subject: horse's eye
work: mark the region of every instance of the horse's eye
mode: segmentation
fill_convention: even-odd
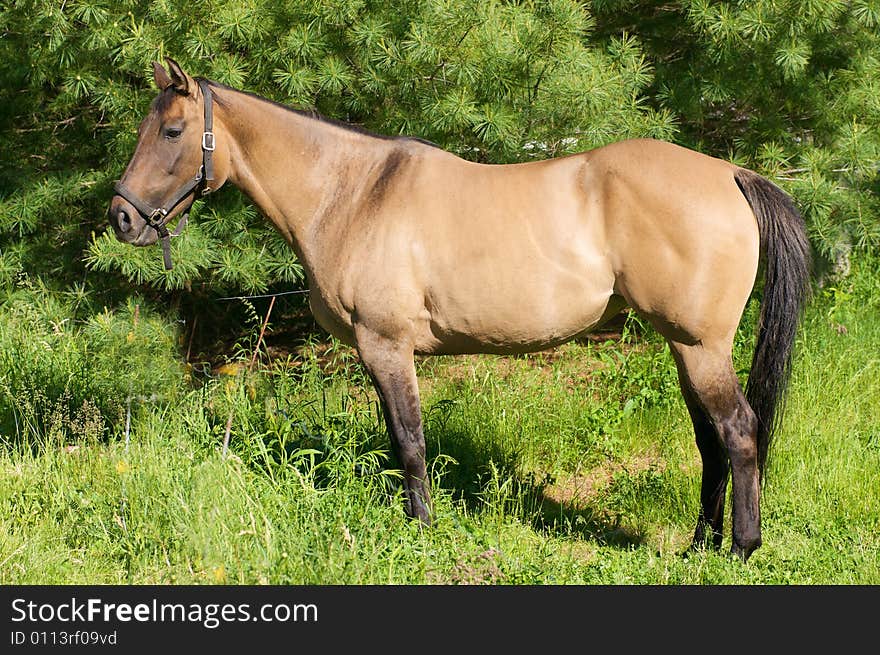
[[[165,137],[171,139],[175,139],[179,137],[182,133],[182,129],[178,128],[169,128],[165,130]]]

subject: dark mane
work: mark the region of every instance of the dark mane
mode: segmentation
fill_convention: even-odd
[[[240,90],[206,78],[194,78],[198,81],[204,81],[214,88],[223,89],[243,94],[293,113],[350,131],[377,139],[415,141],[436,148],[441,148],[436,144],[423,138],[412,136],[389,136],[373,132],[359,125],[352,124],[347,122],[323,116],[314,110],[307,110],[297,109],[288,105],[272,100],[251,92]],[[215,100],[222,105],[222,100],[215,96]]]

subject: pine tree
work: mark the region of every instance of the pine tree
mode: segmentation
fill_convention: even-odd
[[[171,55],[193,73],[382,133],[419,135],[469,159],[496,164],[556,156],[639,135],[668,139],[760,170],[795,195],[807,218],[815,247],[832,260],[850,249],[875,248],[880,240],[877,161],[880,150],[880,0],[759,0],[749,1],[561,0],[506,2],[499,0],[343,0],[331,3],[314,0],[207,0],[195,3],[178,0],[10,0],[0,12],[0,281],[6,288],[21,274],[42,276],[61,288],[85,276],[96,284],[151,290],[187,289],[205,296],[299,284],[303,273],[291,251],[237,191],[228,188],[195,207],[190,228],[174,243],[175,269],[165,273],[157,252],[126,247],[108,235],[105,213],[113,184],[133,151],[137,126],[154,95],[150,63]]]
[[[813,244],[831,262],[845,263],[847,253],[880,245],[880,214],[878,164],[880,157],[880,2],[874,0],[739,0],[732,2],[697,0],[667,3],[633,0],[593,0],[592,7],[598,23],[594,42],[619,39],[623,33],[638,41],[657,72],[646,93],[652,106],[663,107],[679,119],[679,142],[717,156],[725,156],[763,173],[791,192],[806,215]]]
[[[170,54],[194,73],[385,134],[406,134],[424,137],[468,159],[499,163],[557,156],[631,136],[674,137],[676,128],[670,112],[648,106],[643,93],[653,72],[633,40],[622,38],[597,48],[589,43],[595,22],[581,4],[569,0],[535,3],[465,0],[378,2],[350,0],[340,2],[247,0],[180,1],[86,0],[64,3],[27,0],[14,2],[1,15],[6,25],[4,83],[4,122],[20,127],[2,139],[5,155],[0,174],[0,231],[5,237],[2,272],[51,270],[77,276],[84,260],[90,269],[159,289],[200,288],[212,293],[259,290],[301,280],[301,270],[290,250],[237,192],[229,189],[194,208],[192,226],[174,243],[176,268],[166,273],[156,252],[132,249],[113,240],[103,217],[112,184],[134,149],[136,127],[154,94],[149,63]],[[61,250],[45,242],[51,233],[66,235]],[[83,231],[96,232],[87,242]]]

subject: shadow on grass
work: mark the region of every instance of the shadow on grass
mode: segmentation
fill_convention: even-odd
[[[590,503],[585,506],[575,506],[568,503],[559,503],[541,493],[540,514],[536,516],[532,522],[534,528],[552,535],[575,535],[582,539],[594,542],[599,545],[616,547],[627,551],[634,546],[640,546],[646,544],[646,536],[639,531],[621,524],[621,515],[610,513],[598,503]]]
[[[623,525],[621,515],[610,511],[602,505],[602,494],[587,502],[580,501],[577,505],[552,499],[547,492],[552,480],[522,473],[520,453],[503,448],[494,437],[476,439],[472,432],[434,421],[427,424],[426,434],[429,470],[438,463],[442,463],[442,470],[434,476],[435,482],[474,513],[501,511],[530,526],[535,530],[551,536],[573,536],[598,544],[627,550],[645,544],[646,536],[632,527]],[[448,458],[454,460],[454,464],[447,463]]]

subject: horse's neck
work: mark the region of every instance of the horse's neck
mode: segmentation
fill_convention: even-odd
[[[315,243],[316,224],[333,220],[333,208],[340,198],[351,194],[350,181],[360,168],[367,169],[374,165],[377,157],[375,139],[278,106],[259,98],[228,90],[223,90],[222,118],[231,139],[231,166],[229,181],[243,191],[273,223],[294,249],[310,273],[321,259],[319,247],[333,245]],[[321,232],[326,233],[326,226],[322,225]]]

